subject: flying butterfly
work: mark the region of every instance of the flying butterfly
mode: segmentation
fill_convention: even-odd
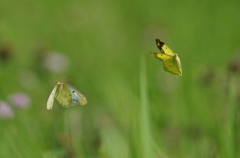
[[[178,54],[174,53],[165,43],[158,39],[156,39],[156,44],[158,48],[161,52],[162,53],[157,53],[149,52],[151,55],[163,61],[163,66],[164,70],[173,74],[182,76],[182,71],[180,59],[178,56]]]
[[[47,109],[50,110],[52,109],[55,97],[58,102],[58,103],[64,107],[77,106],[82,106],[86,104],[87,104],[87,100],[84,95],[80,93],[77,89],[66,83],[60,82],[58,82],[56,86],[53,89],[48,99],[47,104]]]

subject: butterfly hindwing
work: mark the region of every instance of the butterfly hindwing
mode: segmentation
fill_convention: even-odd
[[[176,75],[180,75],[180,76],[182,75],[182,71],[180,65],[179,67],[179,63],[175,60],[179,59],[177,55],[176,57],[171,58],[163,62],[163,66],[164,70]]]
[[[55,97],[61,106],[62,105],[64,107],[69,107],[71,104],[72,98],[71,100],[72,96],[71,93],[67,86],[65,86],[67,85],[63,83],[59,83],[58,86],[57,92],[56,93],[56,97]]]

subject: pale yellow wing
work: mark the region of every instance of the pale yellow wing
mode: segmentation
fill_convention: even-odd
[[[56,96],[55,97],[61,106],[62,105],[64,107],[70,107],[72,102],[72,95],[70,91],[65,83],[59,82],[57,86],[58,86],[56,93]]]
[[[71,93],[72,97],[72,101],[71,106],[82,106],[86,104],[87,104],[87,101],[86,97],[75,88],[72,86],[68,84],[65,85],[69,88],[69,89]]]
[[[163,62],[163,66],[164,70],[169,72],[173,74],[182,76],[182,70],[181,66],[180,59],[176,54],[175,56]]]
[[[47,110],[51,110],[53,106],[54,101],[56,93],[56,92],[58,85],[56,85],[53,89],[48,99],[47,104]]]
[[[175,54],[165,43],[158,39],[156,39],[156,44],[159,49],[162,53],[167,54],[172,56],[176,55]]]
[[[161,60],[161,61],[165,61],[171,58],[172,58],[172,56],[167,54],[159,53],[148,52],[151,54],[151,55]]]

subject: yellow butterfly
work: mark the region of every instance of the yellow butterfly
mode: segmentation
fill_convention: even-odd
[[[53,89],[48,99],[47,104],[47,108],[48,110],[52,109],[55,97],[61,106],[62,105],[63,107],[78,106],[78,105],[82,106],[86,104],[87,104],[87,100],[84,95],[80,93],[77,89],[68,84],[62,82],[58,82],[56,86]]]
[[[174,53],[165,43],[158,39],[156,39],[156,42],[157,46],[161,52],[162,53],[157,53],[149,52],[151,55],[163,61],[163,66],[164,70],[173,74],[174,74],[182,76],[182,71],[180,59],[178,56],[178,54]]]

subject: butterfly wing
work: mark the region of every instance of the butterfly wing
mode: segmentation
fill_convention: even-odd
[[[70,107],[72,102],[72,95],[69,89],[68,90],[68,86],[64,83],[60,83],[62,82],[58,83],[58,87],[56,92],[56,96],[55,97],[61,106],[62,105],[64,107]]]
[[[176,54],[174,57],[170,58],[167,60],[163,62],[163,66],[164,70],[170,72],[170,73],[182,76],[182,70],[181,66],[180,59]]]
[[[156,44],[159,49],[162,53],[167,54],[172,56],[176,55],[175,54],[165,43],[158,39],[156,39]]]
[[[165,61],[171,58],[172,58],[172,56],[167,54],[161,53],[157,53],[149,52],[151,55],[161,60],[161,61]]]
[[[78,105],[82,106],[86,104],[87,104],[87,100],[84,95],[80,93],[77,89],[68,84],[66,84],[70,91],[72,96],[72,101],[71,106],[78,106]]]
[[[56,92],[58,85],[56,85],[52,91],[48,99],[47,104],[47,110],[51,110],[53,106],[54,100],[56,93]]]

